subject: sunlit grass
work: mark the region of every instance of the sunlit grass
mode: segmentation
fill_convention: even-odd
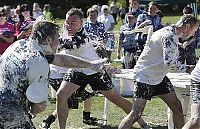
[[[73,128],[76,129],[82,128],[87,129],[91,128],[94,129],[117,129],[118,126],[120,122],[126,114],[119,108],[115,105],[111,103],[110,104],[108,109],[109,113],[108,124],[107,126],[91,126],[82,124],[82,102],[80,102],[79,105],[79,109],[73,110],[70,111],[68,120],[67,121],[67,129]],[[143,118],[154,127],[158,129],[168,129],[166,128],[167,124],[167,106],[158,98],[153,98],[152,101],[148,102],[145,110],[143,114]],[[99,96],[94,98],[94,102],[92,106],[92,116],[94,116],[102,119],[104,102],[104,97],[101,97]],[[46,111],[38,115],[34,120],[35,126],[36,124],[37,129],[39,128],[39,125],[42,121],[44,119],[51,113],[54,111],[55,107],[55,101],[54,99],[51,103]],[[56,122],[52,125],[52,129],[58,129],[57,124],[57,119]],[[136,122],[136,124],[134,124],[133,128],[139,128],[139,126]],[[131,101],[132,101],[132,97],[127,97],[125,98]]]

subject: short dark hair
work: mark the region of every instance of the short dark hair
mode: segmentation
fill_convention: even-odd
[[[43,10],[44,11],[50,11],[50,7],[51,8],[50,4],[45,4]]]
[[[32,30],[31,37],[33,39],[38,40],[39,43],[42,43],[47,37],[48,36],[53,37],[57,34],[55,33],[58,33],[60,27],[58,25],[51,22],[45,21],[40,21],[36,23],[35,24]]]
[[[185,14],[185,16],[184,14],[176,24],[178,26],[182,26],[188,24],[193,25],[197,25],[195,24],[199,23],[198,19],[194,16],[190,14]]]
[[[128,15],[126,16],[131,15],[135,17],[137,16],[135,12],[131,11],[132,12],[128,12],[127,14]]]
[[[157,2],[151,2],[147,5],[149,6],[154,5],[158,8],[159,8],[159,6]]]
[[[183,13],[184,14],[192,14],[193,13],[193,9],[191,7],[187,6],[185,8],[184,6]]]
[[[22,4],[20,8],[20,13],[26,11],[30,11],[27,4]]]
[[[98,16],[98,10],[95,8],[92,7],[87,10],[87,15],[88,17],[90,13],[95,12],[96,12]]]
[[[159,10],[155,13],[161,18],[163,18],[163,14],[161,10]]]
[[[84,15],[81,9],[76,8],[72,8],[67,12],[66,16],[67,15],[71,16],[76,15],[82,20],[84,17]]]
[[[0,7],[0,16],[6,16],[6,10],[2,7]]]

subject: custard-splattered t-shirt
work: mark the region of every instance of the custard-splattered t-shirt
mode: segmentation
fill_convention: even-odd
[[[137,82],[145,83],[148,84],[152,85],[156,85],[162,82],[163,79],[166,75],[168,71],[171,66],[175,70],[180,72],[184,72],[186,71],[185,67],[186,66],[177,60],[179,52],[178,51],[178,45],[177,47],[178,42],[178,38],[176,34],[176,30],[174,26],[169,26],[161,29],[155,32],[154,33],[151,38],[149,42],[147,42],[142,53],[141,54],[134,68],[134,77]]]
[[[46,92],[45,90],[48,84],[49,69],[49,65],[47,61],[43,56],[41,48],[36,41],[26,40],[19,40],[10,46],[0,58],[0,128],[9,129],[17,128],[18,129],[30,129],[34,128],[33,124],[28,116],[28,112],[31,104],[30,100],[28,100],[26,96],[26,92],[27,88],[31,85],[36,86],[32,89],[41,89],[36,97],[37,98],[44,94],[40,92],[48,93],[48,89]],[[31,101],[34,101],[34,94],[33,95]],[[39,84],[44,84],[42,85],[34,85],[34,83]],[[34,90],[32,93],[38,93]],[[42,98],[45,100],[48,98]],[[28,94],[31,95],[31,93]]]

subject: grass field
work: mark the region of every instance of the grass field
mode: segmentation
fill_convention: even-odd
[[[80,102],[79,105],[79,109],[70,111],[68,120],[67,121],[67,129],[117,129],[119,124],[122,119],[126,114],[120,109],[114,105],[112,104],[109,105],[109,114],[108,125],[106,126],[90,126],[82,124],[82,102]],[[144,112],[143,117],[153,128],[154,129],[167,129],[167,111],[166,113],[167,108],[166,104],[161,100],[156,97],[149,101],[146,107]],[[92,116],[94,116],[98,118],[102,118],[103,112],[104,101],[104,97],[103,97],[98,96],[94,98],[94,102],[92,108]],[[36,124],[37,129],[39,128],[39,125],[42,121],[44,119],[51,113],[54,111],[55,107],[55,99],[50,99],[50,103],[46,111],[45,111],[37,116],[34,120],[35,126]],[[164,23],[174,23],[181,17],[179,16],[166,16],[162,19]],[[118,31],[120,27],[121,23],[121,21],[119,21],[117,25],[115,27],[115,31]],[[52,129],[57,129],[57,121],[52,125]],[[133,125],[133,129],[138,129],[139,127],[137,123]],[[57,22],[61,26],[64,20],[62,19],[57,21]],[[116,59],[116,54],[115,51],[112,55],[112,59]],[[117,67],[121,64],[117,63],[111,63],[115,66]],[[125,98],[131,101],[132,101],[132,97],[127,97]]]
[[[88,129],[117,129],[118,125],[122,119],[126,114],[119,108],[113,104],[111,103],[109,106],[109,112],[108,125],[106,126],[90,126],[82,124],[82,102],[80,102],[79,107],[79,109],[73,110],[70,111],[68,120],[67,121],[67,129],[77,129],[81,128]],[[163,101],[156,97],[149,102],[148,103],[144,112],[143,117],[153,128],[154,129],[167,129],[167,107]],[[94,98],[94,102],[92,108],[92,116],[102,119],[104,102],[104,97],[101,97],[99,96]],[[55,108],[55,100],[50,99],[51,103],[48,107],[46,111],[38,115],[34,120],[35,125],[39,128],[38,126],[41,122],[44,119],[51,113],[52,113]],[[52,125],[52,129],[57,129],[57,121]],[[133,129],[138,129],[139,127],[138,123],[134,124]],[[132,101],[132,97],[127,97],[125,98],[131,101]]]

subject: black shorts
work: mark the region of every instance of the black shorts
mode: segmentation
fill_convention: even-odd
[[[83,101],[95,95],[95,93],[90,93],[85,90],[86,89],[80,88],[76,91],[76,92],[72,94],[72,95],[68,100],[68,108],[77,109],[78,109],[78,101],[81,100]],[[50,84],[53,88],[56,92],[59,88],[63,80],[63,78],[53,79],[50,78],[49,80]]]
[[[107,73],[107,72],[104,71],[103,73],[96,73],[91,75],[87,75],[81,72],[77,71],[73,69],[71,71],[70,69],[66,75],[65,73],[64,80],[80,86],[81,89],[83,89],[89,84],[91,87],[93,91],[100,91],[98,90],[106,91],[111,90],[114,86],[111,80],[111,79]]]
[[[163,80],[160,84],[154,85],[144,84],[146,83],[135,82],[134,95],[135,98],[140,98],[144,99],[151,100],[152,97],[154,96],[166,94],[174,91],[173,85],[172,84],[166,75]]]

